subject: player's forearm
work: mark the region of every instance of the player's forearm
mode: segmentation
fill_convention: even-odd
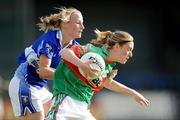
[[[39,77],[42,79],[44,79],[53,80],[53,76],[54,76],[55,69],[50,67],[51,65],[51,58],[50,60],[47,56],[43,55],[40,55],[39,65],[37,66],[40,67],[36,70],[39,70],[37,72],[39,73]]]
[[[76,66],[80,66],[78,67],[82,66],[83,62],[78,58],[72,50],[67,48],[68,49],[63,49],[61,52],[61,57],[65,60],[69,62],[70,62]]]
[[[113,80],[109,83],[110,84],[105,85],[105,89],[106,88],[113,91],[121,93],[129,94],[130,95],[134,95],[135,94],[135,90],[132,89],[124,85]]]

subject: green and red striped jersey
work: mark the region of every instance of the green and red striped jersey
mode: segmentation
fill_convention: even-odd
[[[107,48],[103,47],[96,47],[91,44],[88,44],[84,46],[73,45],[69,47],[74,51],[74,52],[76,56],[80,58],[83,55],[88,52],[93,52],[99,54],[105,60],[105,64],[106,64],[105,70],[101,76],[97,79],[93,80],[93,81],[97,86],[95,87],[90,84],[89,83],[87,79],[81,75],[78,69],[78,67],[69,62],[65,60],[64,60],[60,63],[56,69],[53,82],[53,96],[55,96],[61,93],[67,94],[69,96],[77,100],[84,101],[89,104],[94,93],[96,93],[102,89],[103,88],[103,84],[106,80],[107,75],[113,68],[116,64],[117,63],[112,62],[108,62],[106,59],[108,52]]]

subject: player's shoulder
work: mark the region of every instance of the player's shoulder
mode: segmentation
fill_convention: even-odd
[[[46,34],[45,32],[43,36],[47,38],[52,38],[50,39],[54,38],[53,39],[57,38],[57,32],[59,31],[55,30],[50,30],[46,32]]]
[[[47,42],[51,44],[56,44],[58,40],[56,39],[60,39],[57,37],[59,36],[58,31],[58,30],[50,30],[48,31],[42,35],[43,36],[39,39],[43,39],[42,40]]]
[[[90,48],[91,47],[96,47],[92,44],[90,43],[86,43],[88,44],[84,45]]]
[[[93,44],[90,43],[86,44],[86,46],[87,47],[89,51],[95,51],[93,52],[101,50],[101,47],[96,46]]]

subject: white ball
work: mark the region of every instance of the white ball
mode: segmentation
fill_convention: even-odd
[[[81,58],[82,61],[86,62],[91,60],[95,61],[89,65],[94,69],[98,70],[99,72],[95,74],[89,75],[87,79],[90,80],[96,79],[100,77],[105,69],[105,61],[104,60],[99,54],[91,52],[87,52],[89,53],[84,54]],[[85,77],[85,75],[83,71],[82,72],[81,68],[79,68],[79,72]]]

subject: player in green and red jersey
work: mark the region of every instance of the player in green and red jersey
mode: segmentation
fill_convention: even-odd
[[[121,31],[109,32],[111,31],[101,32],[96,29],[97,39],[90,41],[95,44],[99,45],[102,47],[97,47],[91,44],[89,44],[82,46],[73,45],[68,48],[62,50],[61,54],[63,61],[58,66],[55,73],[53,84],[53,101],[50,109],[46,119],[49,120],[53,119],[60,120],[72,119],[85,120],[91,120],[95,119],[88,110],[88,106],[90,105],[91,99],[94,93],[96,93],[104,87],[116,92],[129,94],[135,97],[135,99],[139,104],[148,106],[149,101],[136,91],[112,79],[117,75],[117,70],[112,70],[116,63],[125,64],[130,57],[132,57],[132,53],[134,46],[133,38],[129,33]],[[80,60],[81,56],[88,52],[94,52],[100,55],[105,61],[106,66],[102,76],[92,82],[95,84],[89,84],[88,80],[79,73],[78,67],[86,71],[84,66],[89,65]],[[76,61],[75,64],[72,64],[71,61]],[[85,75],[88,76],[88,74]]]

